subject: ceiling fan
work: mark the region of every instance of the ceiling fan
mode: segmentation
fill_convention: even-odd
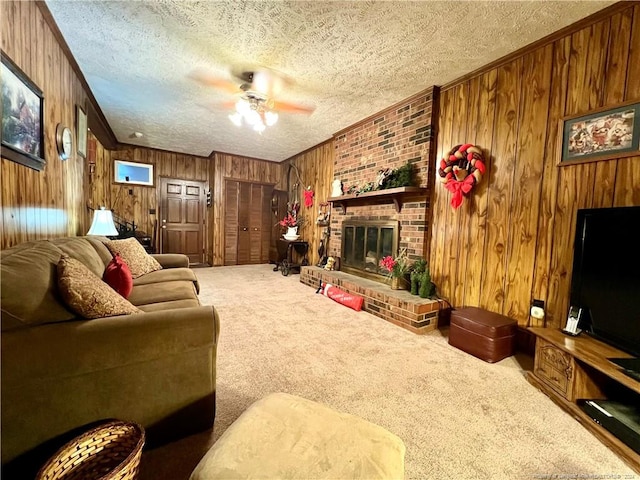
[[[238,126],[247,123],[260,133],[268,126],[274,125],[278,119],[278,112],[310,114],[316,109],[311,106],[277,100],[277,96],[286,88],[293,85],[293,81],[283,74],[267,67],[234,67],[231,71],[232,75],[238,79],[240,83],[219,77],[203,69],[198,69],[191,72],[190,77],[201,84],[212,87],[237,96],[237,99],[223,104],[226,108],[235,108],[235,112],[229,115],[230,120]]]

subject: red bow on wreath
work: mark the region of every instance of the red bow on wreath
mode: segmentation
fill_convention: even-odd
[[[452,208],[456,209],[462,204],[464,196],[468,195],[476,184],[480,182],[485,171],[485,165],[481,150],[472,144],[456,145],[440,163],[438,172],[441,181],[444,185],[453,195],[451,201]]]
[[[474,176],[469,175],[462,181],[453,180],[445,184],[445,188],[450,191],[453,195],[451,200],[451,204],[454,208],[458,208],[462,204],[463,200],[463,194],[468,194],[472,189],[474,185]]]

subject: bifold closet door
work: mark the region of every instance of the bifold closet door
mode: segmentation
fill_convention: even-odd
[[[225,265],[235,265],[264,263],[268,261],[270,235],[270,217],[269,208],[273,186],[255,183],[227,180],[225,186]]]

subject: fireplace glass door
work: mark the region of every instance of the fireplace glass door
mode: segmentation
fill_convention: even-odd
[[[380,259],[388,255],[397,255],[398,222],[394,221],[361,221],[359,222],[344,222],[343,227],[342,264],[344,270],[357,274],[386,275],[387,271],[379,266]]]

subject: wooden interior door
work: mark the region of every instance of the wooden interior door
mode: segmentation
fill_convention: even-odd
[[[160,249],[161,253],[180,253],[188,256],[190,264],[204,264],[204,239],[206,198],[205,190],[206,186],[204,182],[167,178],[160,178]]]
[[[239,182],[231,181],[225,181],[224,212],[224,237],[225,241],[224,248],[224,265],[236,265],[238,259],[237,255],[238,245],[238,209],[239,187]]]
[[[270,208],[272,185],[238,181],[234,180],[225,180],[225,252],[224,265],[233,265],[267,263],[269,258],[269,248],[271,231],[270,226]]]
[[[238,211],[238,234],[237,257],[237,264],[243,265],[251,263],[251,234],[250,230],[251,224],[251,214],[250,210],[252,189],[252,184],[245,182],[239,182]]]

